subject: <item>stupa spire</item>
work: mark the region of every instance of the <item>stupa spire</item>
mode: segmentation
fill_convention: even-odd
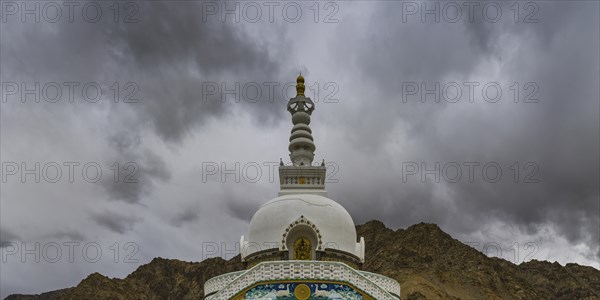
[[[304,95],[305,88],[304,83],[304,77],[300,74],[297,78],[297,83],[296,87],[297,95],[288,102],[287,110],[291,113],[293,126],[291,132],[289,148],[290,156],[292,162],[294,166],[311,166],[314,158],[314,152],[316,148],[313,142],[312,132],[309,126],[311,114],[314,110],[315,106],[312,100]]]

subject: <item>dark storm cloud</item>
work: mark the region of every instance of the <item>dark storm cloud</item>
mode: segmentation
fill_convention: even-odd
[[[101,213],[96,213],[92,214],[93,220],[98,224],[115,233],[123,234],[133,229],[134,224],[140,220],[135,217],[122,214],[118,212],[106,210]]]
[[[19,236],[15,234],[11,231],[3,227],[1,228],[0,229],[0,247],[6,247],[6,243],[9,243],[14,242],[19,240],[20,238]]]
[[[86,238],[85,234],[79,231],[75,230],[66,230],[62,231],[59,231],[50,235],[51,238],[58,239],[67,239],[71,241],[84,241]]]
[[[421,190],[432,190],[432,186],[424,183],[388,184],[370,190],[382,204],[394,203],[387,209],[360,206],[358,216],[386,216],[388,223],[405,226],[427,218],[460,232],[472,232],[494,217],[536,233],[543,225],[556,226],[558,232],[573,243],[587,243],[598,258],[599,201],[598,94],[598,3],[578,2],[576,6],[564,2],[538,3],[540,7],[539,24],[514,23],[510,17],[507,21],[496,23],[479,22],[456,24],[410,22],[402,23],[394,14],[400,4],[392,3],[381,6],[371,24],[368,37],[354,35],[350,40],[357,50],[356,65],[371,83],[378,96],[365,106],[364,114],[389,116],[382,121],[367,123],[357,129],[362,133],[360,142],[370,144],[369,151],[379,151],[391,136],[383,128],[393,127],[397,115],[404,123],[411,146],[398,154],[405,161],[428,162],[431,169],[434,162],[498,162],[504,167],[505,178],[512,176],[507,167],[516,162],[535,162],[539,167],[539,183],[519,184],[506,180],[491,184],[481,179],[475,182],[443,183],[448,199],[441,201],[440,195],[429,197]],[[475,75],[482,83],[499,79],[509,83],[533,81],[539,86],[539,104],[486,104],[467,107],[460,104],[442,103],[401,102],[401,82],[439,83],[472,81]],[[500,63],[499,75],[478,73],[477,66],[494,60]],[[400,164],[392,164],[390,169],[380,168],[379,181],[394,176],[400,181]],[[343,194],[358,203],[355,188]],[[505,84],[504,95],[512,93]],[[449,209],[435,209],[447,205]]]
[[[268,200],[268,197],[261,197],[257,195],[257,197],[249,197],[243,190],[255,190],[255,187],[251,184],[236,184],[235,189],[223,190],[220,196],[230,216],[249,222],[254,214],[260,206],[262,204]],[[240,199],[244,199],[244,201],[240,201]],[[240,186],[245,186],[245,189]]]
[[[279,81],[280,66],[272,59],[272,55],[266,45],[255,42],[241,26],[215,21],[202,22],[202,2],[195,2],[163,3],[140,2],[143,18],[141,24],[122,26],[109,36],[124,52],[129,66],[135,70],[131,75],[139,79],[143,101],[141,105],[144,116],[149,118],[160,136],[168,141],[178,141],[196,125],[202,124],[209,118],[222,115],[228,110],[227,105],[245,105],[259,114],[258,120],[270,119],[281,114],[272,113],[274,105],[268,101],[266,93],[258,103],[249,103],[243,100],[235,104],[236,99],[223,102],[221,96],[223,89],[221,85],[225,84],[227,89],[234,89],[237,82],[243,87],[244,83]],[[220,88],[216,95],[202,93],[203,84],[217,84]]]
[[[254,103],[238,98],[222,101],[221,83],[228,89],[234,89],[236,82],[243,88],[245,83],[283,82],[280,77],[281,69],[277,59],[266,44],[257,42],[242,24],[222,23],[218,17],[202,21],[202,1],[169,2],[137,2],[139,9],[135,17],[139,22],[133,23],[113,22],[112,18],[104,18],[98,23],[78,22],[74,23],[64,22],[42,26],[27,23],[3,29],[3,37],[12,43],[3,43],[3,57],[14,58],[9,60],[3,59],[2,77],[32,82],[93,81],[109,86],[115,81],[124,84],[132,81],[138,89],[134,97],[140,101],[130,106],[135,113],[135,126],[154,129],[161,138],[170,142],[178,142],[194,128],[212,118],[221,116],[236,106],[255,111],[256,120],[262,123],[275,121],[283,115],[264,90],[261,98]],[[216,84],[220,87],[215,95],[202,96],[202,83]],[[112,110],[114,114],[123,114],[123,108],[118,106]],[[105,11],[109,11],[108,3],[101,3]],[[128,94],[132,89],[122,92]]]
[[[140,146],[139,136],[135,135],[128,137],[121,133],[110,139],[118,151],[115,157],[116,165],[111,166],[113,175],[104,177],[102,184],[106,191],[110,199],[124,201],[130,203],[137,203],[146,195],[151,191],[153,186],[159,183],[165,183],[169,181],[171,177],[171,173],[163,159],[151,151]],[[114,176],[116,167],[118,167],[118,177]]]
[[[182,211],[174,217],[172,221],[171,221],[174,226],[179,227],[186,223],[190,223],[196,221],[200,216],[199,217],[199,212],[195,209],[187,209]]]
[[[112,103],[110,112],[111,126],[106,142],[117,152],[109,161],[134,162],[137,169],[121,170],[124,176],[134,171],[137,183],[116,182],[107,176],[102,181],[109,198],[135,203],[150,191],[155,182],[167,182],[170,176],[164,162],[150,150],[143,149],[142,133],[151,130],[167,142],[178,144],[188,134],[209,120],[222,117],[236,108],[252,111],[259,124],[270,124],[285,115],[280,104],[269,97],[264,83],[275,82],[284,84],[279,76],[281,69],[266,44],[255,41],[241,24],[223,23],[216,17],[204,23],[201,16],[202,2],[197,1],[169,3],[138,1],[137,23],[114,23],[111,18],[103,18],[99,23],[79,22],[73,23],[44,24],[47,28],[33,24],[18,24],[11,29],[3,29],[3,38],[12,42],[3,44],[2,55],[13,59],[3,60],[2,77],[29,82],[60,82],[65,81],[96,82],[106,86],[106,94],[112,82],[119,82],[122,86],[128,82],[135,84],[137,103]],[[254,82],[263,88],[261,98],[254,103],[244,99],[242,89],[245,84]],[[225,89],[234,89],[238,85],[238,95],[230,99],[222,96]],[[203,83],[219,89],[216,93],[203,93]],[[109,11],[108,3],[102,3],[105,11]],[[129,94],[132,89],[122,90],[122,94]],[[93,105],[81,109],[96,109]]]

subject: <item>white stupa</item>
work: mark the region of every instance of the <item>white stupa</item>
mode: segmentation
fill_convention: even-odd
[[[297,95],[288,102],[288,110],[292,116],[293,126],[288,147],[293,165],[285,167],[282,162],[279,167],[280,189],[278,197],[267,202],[260,207],[251,220],[247,240],[243,235],[240,241],[242,261],[246,264],[247,270],[224,274],[210,279],[204,284],[205,299],[213,300],[240,299],[388,299],[398,300],[400,293],[400,285],[395,279],[361,270],[364,259],[365,242],[362,236],[358,242],[355,227],[351,216],[340,204],[328,198],[325,188],[326,169],[323,162],[320,166],[312,166],[315,148],[310,127],[310,118],[315,106],[312,100],[304,95],[304,78],[300,75],[297,79]]]

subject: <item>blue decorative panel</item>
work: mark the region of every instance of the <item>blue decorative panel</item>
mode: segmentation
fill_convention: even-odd
[[[302,282],[290,282],[288,283],[272,283],[259,285],[252,288],[245,293],[244,299],[262,300],[297,299],[319,300],[328,299],[359,300],[364,300],[363,296],[357,291],[348,285],[336,283]],[[301,294],[306,296],[295,296]]]

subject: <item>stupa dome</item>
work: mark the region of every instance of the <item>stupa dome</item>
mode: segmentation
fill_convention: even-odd
[[[317,194],[288,194],[273,199],[262,205],[254,215],[250,223],[247,246],[242,256],[247,256],[265,249],[276,248],[283,250],[291,248],[290,244],[299,236],[306,236],[314,245],[315,250],[333,249],[345,252],[356,256],[362,260],[361,246],[357,242],[355,226],[351,216],[342,206],[333,200]]]

